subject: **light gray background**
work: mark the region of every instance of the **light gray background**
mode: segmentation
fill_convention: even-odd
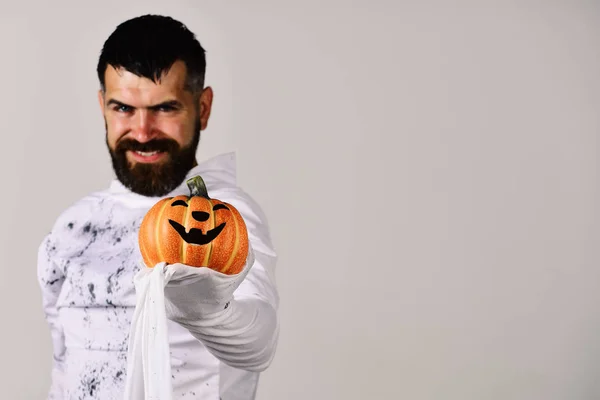
[[[141,2],[11,1],[0,5],[0,124],[2,131],[0,227],[0,387],[2,399],[43,399],[49,382],[50,338],[43,318],[35,271],[37,246],[59,213],[83,194],[106,187],[112,176],[97,99],[96,61],[104,39],[124,19],[148,12],[170,14],[188,24],[208,50],[208,82],[215,90],[214,112],[198,153],[201,160],[232,149],[238,152],[240,184],[258,200],[268,215],[280,261],[276,272],[281,295],[281,337],[275,361],[261,379],[259,400],[287,399],[539,400],[600,398],[600,267],[598,144],[600,121],[600,4],[592,1],[401,2],[401,1],[208,1]]]

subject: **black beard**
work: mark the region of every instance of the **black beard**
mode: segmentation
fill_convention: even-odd
[[[155,139],[145,143],[141,143],[132,139],[125,139],[119,142],[113,151],[108,144],[108,137],[106,140],[116,177],[123,185],[133,192],[144,196],[155,197],[165,196],[179,186],[186,177],[187,173],[194,167],[196,160],[196,153],[200,137],[200,123],[197,122],[193,140],[189,145],[182,147],[175,141],[171,139]],[[167,160],[154,164],[135,163],[132,167],[126,156],[126,150],[147,152],[162,151],[167,153]]]

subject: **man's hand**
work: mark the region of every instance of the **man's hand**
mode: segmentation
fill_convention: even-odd
[[[208,316],[213,317],[217,314],[227,309],[235,291],[247,275],[254,262],[254,255],[250,247],[246,263],[242,271],[234,275],[227,275],[205,267],[193,267],[179,263],[167,265],[160,263],[155,267],[164,268],[167,282],[165,289],[165,304],[167,316],[171,320],[184,323],[197,322]]]

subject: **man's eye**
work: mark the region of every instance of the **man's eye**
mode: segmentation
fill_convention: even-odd
[[[170,112],[175,110],[175,108],[171,106],[159,106],[157,109],[157,111],[162,112]]]
[[[124,113],[128,113],[131,112],[131,107],[126,106],[122,105],[118,105],[120,106],[115,106],[114,110],[118,112]]]

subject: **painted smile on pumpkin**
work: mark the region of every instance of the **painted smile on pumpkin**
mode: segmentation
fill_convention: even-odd
[[[188,231],[186,231],[185,227],[177,222],[170,219],[168,220],[172,227],[176,230],[183,240],[190,244],[203,245],[207,244],[214,240],[221,232],[227,223],[222,223],[213,229],[209,230],[204,234],[200,228],[192,228]],[[206,212],[202,211],[192,211],[192,217],[199,222],[203,222],[209,219],[210,215]],[[170,206],[183,206],[187,207],[188,205],[184,200],[177,200]],[[213,207],[213,211],[221,209],[225,209],[229,210],[224,204],[218,204]]]
[[[170,219],[169,222],[182,238],[185,241],[190,244],[203,245],[208,244],[218,236],[225,226],[225,223],[220,224],[220,225],[204,234],[201,229],[196,228],[192,228],[186,233],[185,227],[178,223]]]

